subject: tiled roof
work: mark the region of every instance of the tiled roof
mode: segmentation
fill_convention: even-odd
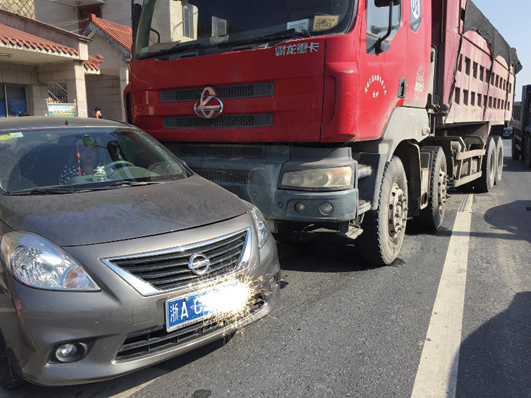
[[[126,50],[130,52],[132,47],[132,28],[127,26],[111,22],[97,17],[93,14],[90,15],[91,23],[107,35],[114,41]]]
[[[93,56],[89,56],[89,60],[85,61],[84,62],[84,66],[87,71],[92,72],[99,72],[100,68],[100,63],[103,62],[104,57],[98,54],[94,58]]]
[[[79,57],[79,51],[73,48],[45,39],[0,23],[0,46],[4,46],[24,50],[32,50],[45,53],[50,53],[75,57]],[[103,60],[103,56],[99,55],[95,57],[89,56],[89,60],[84,61],[84,67],[89,72],[98,72],[100,69],[99,65]]]
[[[53,42],[49,40],[33,35],[11,27],[0,23],[0,42],[7,46],[16,47],[23,49],[31,49],[50,53],[54,53],[75,56],[79,56],[79,52],[73,48]]]

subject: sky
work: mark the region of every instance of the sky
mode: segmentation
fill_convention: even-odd
[[[531,0],[473,0],[476,5],[498,30],[511,46],[517,49],[518,56],[523,68],[516,78],[516,101],[521,101],[521,89],[522,85],[531,84],[531,33],[528,27],[531,26]]]

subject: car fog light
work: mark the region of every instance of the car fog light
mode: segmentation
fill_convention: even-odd
[[[319,208],[321,213],[324,215],[329,215],[333,212],[334,208],[332,204],[331,203],[325,202],[326,203],[322,203]]]
[[[74,357],[75,357],[78,351],[77,347],[73,344],[68,343],[60,346],[56,349],[55,355],[58,361],[65,362],[69,361],[70,360]]]
[[[295,205],[295,209],[297,213],[301,214],[305,212],[306,208],[304,204],[301,202],[297,202]]]

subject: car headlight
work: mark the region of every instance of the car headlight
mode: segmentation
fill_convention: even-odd
[[[254,221],[256,231],[258,236],[259,248],[261,248],[266,242],[270,235],[270,232],[266,221],[264,216],[260,210],[255,206],[249,202],[243,201],[249,209]]]
[[[56,245],[42,237],[32,233],[16,232],[10,232],[3,236],[1,244],[1,254],[3,262],[17,280],[26,285],[41,289],[75,291],[99,291],[99,287],[81,265]]]
[[[284,172],[282,176],[281,184],[283,187],[304,188],[347,188],[351,186],[353,172],[351,166],[345,166],[343,167],[320,169],[309,169],[305,170]]]

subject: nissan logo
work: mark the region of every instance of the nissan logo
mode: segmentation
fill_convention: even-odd
[[[208,272],[209,268],[211,264],[209,259],[205,255],[201,253],[194,253],[190,258],[188,263],[188,267],[191,271],[197,275],[203,275]]]
[[[194,108],[195,113],[200,117],[207,119],[211,119],[220,116],[223,111],[223,102],[216,96],[218,95],[214,88],[210,87],[206,87],[202,92],[200,99],[195,103]]]

